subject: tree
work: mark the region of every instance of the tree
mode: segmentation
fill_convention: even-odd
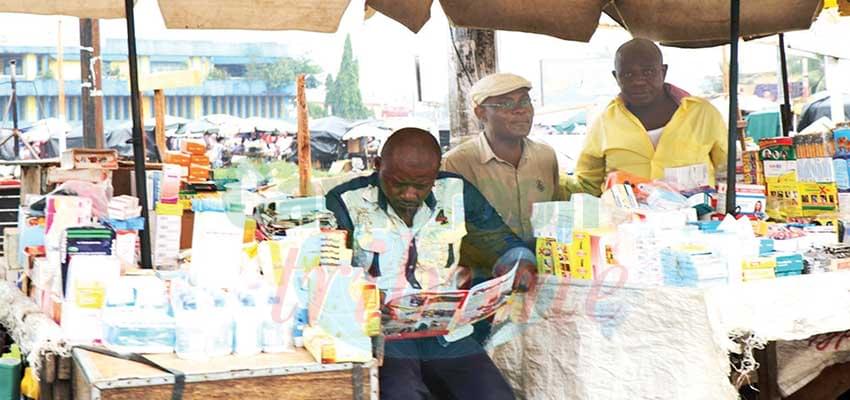
[[[311,75],[321,73],[321,68],[313,63],[310,59],[303,57],[295,58],[285,57],[272,64],[263,64],[251,63],[247,66],[246,77],[252,80],[264,81],[272,89],[277,89],[294,83],[297,75],[302,74],[308,75],[307,81],[312,83],[306,86],[317,85],[317,79]]]
[[[335,80],[329,75],[326,81],[326,103],[330,108],[332,115],[350,119],[363,119],[371,116],[371,112],[363,105],[362,98],[359,86],[359,67],[357,61],[354,57],[351,44],[350,35],[348,35],[345,42],[341,64]]]
[[[318,118],[327,117],[328,115],[326,107],[319,103],[308,103],[308,113],[310,118]]]
[[[230,79],[230,78],[229,74],[225,70],[215,67],[213,67],[209,72],[207,76],[207,79],[212,80],[225,80]]]

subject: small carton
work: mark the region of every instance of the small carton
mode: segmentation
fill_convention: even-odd
[[[112,149],[87,149],[75,148],[64,151],[61,156],[60,163],[62,169],[104,169],[113,170],[118,169],[118,155],[116,150]]]
[[[206,151],[206,146],[204,142],[200,140],[187,139],[180,142],[180,147],[181,151],[189,153],[193,155],[204,155]]]

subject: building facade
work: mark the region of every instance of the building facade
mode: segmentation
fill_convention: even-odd
[[[262,81],[248,79],[248,72],[252,65],[270,64],[288,55],[286,47],[275,43],[221,43],[202,41],[168,41],[138,40],[137,45],[140,81],[150,74],[167,71],[188,70],[200,70],[205,77],[202,85],[165,90],[167,115],[196,119],[208,114],[225,114],[242,117],[257,117],[288,119],[294,108],[294,86],[272,88]],[[17,99],[18,117],[22,123],[58,117],[58,68],[62,68],[64,83],[66,120],[73,124],[82,119],[80,52],[79,48],[65,47],[62,66],[57,62],[57,48],[46,46],[0,46],[0,64],[2,68],[0,79],[0,120],[9,122],[12,118],[10,107],[11,90],[10,79],[10,60],[16,60]],[[125,121],[131,119],[126,41],[119,39],[107,39],[101,51],[103,112],[105,121]],[[143,93],[143,115],[153,116],[153,93]]]

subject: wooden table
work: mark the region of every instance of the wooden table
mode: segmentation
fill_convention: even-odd
[[[348,363],[330,364],[319,364],[302,348],[294,352],[277,354],[261,354],[254,356],[225,356],[199,362],[180,359],[174,354],[147,355],[149,359],[163,366],[181,371],[187,375],[183,399],[314,399],[318,400],[343,399],[378,399],[377,363],[373,361],[365,364]],[[172,375],[145,365],[79,349],[73,349],[73,386],[74,400],[171,399],[174,379]]]

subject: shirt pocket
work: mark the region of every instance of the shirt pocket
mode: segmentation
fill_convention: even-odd
[[[646,156],[630,149],[616,147],[607,149],[604,153],[605,159],[606,173],[613,171],[625,171],[634,173],[646,167],[649,163],[650,159]]]
[[[679,167],[697,164],[710,164],[710,157],[711,145],[705,144],[697,140],[689,138],[677,138],[664,144],[665,146],[661,155],[661,162],[665,168],[674,167]]]

